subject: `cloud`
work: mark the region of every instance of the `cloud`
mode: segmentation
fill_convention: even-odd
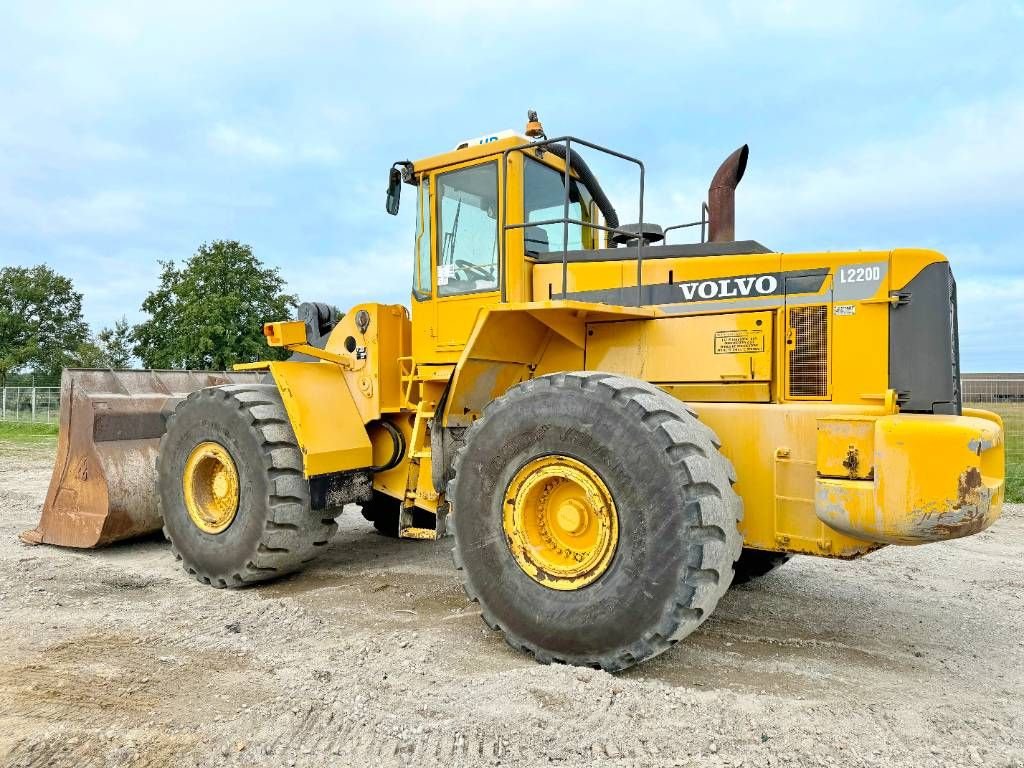
[[[210,147],[221,153],[246,160],[278,162],[306,162],[318,164],[331,164],[336,162],[342,157],[339,151],[332,143],[310,139],[310,141],[290,144],[278,142],[258,133],[236,128],[223,123],[217,123],[210,132],[208,138]]]
[[[957,287],[962,369],[966,372],[1004,370],[1020,371],[1024,366],[1024,335],[1006,332],[1024,326],[1024,278],[1006,279],[1001,275],[959,278]]]
[[[285,151],[283,147],[267,138],[254,133],[242,131],[224,124],[217,124],[210,133],[209,140],[211,147],[226,154],[261,160],[279,160],[285,157]]]
[[[877,229],[876,223],[912,216],[943,215],[958,217],[976,216],[992,209],[1024,209],[1024,122],[1024,93],[992,101],[980,101],[938,114],[917,132],[869,143],[829,157],[814,156],[800,167],[767,167],[762,171],[754,164],[739,193],[747,232],[787,235],[811,225],[820,228],[834,222],[860,223],[863,230]]]
[[[80,196],[62,196],[47,199],[11,190],[0,189],[0,220],[7,231],[26,232],[48,236],[74,234],[124,233],[141,229],[147,211],[142,194],[134,190],[100,190]]]

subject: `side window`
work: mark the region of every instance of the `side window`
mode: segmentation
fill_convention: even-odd
[[[546,221],[564,218],[564,177],[562,173],[527,156],[524,160],[524,206],[526,222]],[[526,253],[537,253],[563,251],[564,223],[558,223],[526,228]],[[569,218],[587,222],[593,221],[592,216],[591,196],[585,186],[570,178]],[[570,224],[568,228],[568,251],[593,247],[593,229]]]
[[[431,293],[431,242],[430,187],[429,178],[425,174],[419,186],[417,206],[416,250],[415,271],[413,286],[414,296],[419,300],[428,299]]]
[[[437,177],[438,217],[439,229],[437,279],[438,296],[447,296],[498,289],[498,163],[491,162],[485,164],[446,173]]]

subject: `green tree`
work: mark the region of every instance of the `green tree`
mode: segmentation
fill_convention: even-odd
[[[82,295],[74,290],[71,280],[55,272],[44,264],[33,267],[0,267],[0,382],[5,381],[8,373],[27,370],[45,377],[59,376],[63,366],[75,363],[80,346],[88,340],[88,328],[82,315]]]
[[[134,328],[135,353],[147,368],[229,369],[232,364],[260,359],[284,359],[288,351],[267,347],[262,331],[265,322],[290,318],[297,299],[283,292],[284,282],[277,269],[267,268],[254,256],[250,247],[235,241],[215,241],[201,246],[180,270],[172,261],[163,262],[159,286],[143,301],[142,310],[151,317]]]
[[[111,327],[106,327],[80,344],[72,357],[73,364],[78,367],[89,368],[129,368],[133,360],[132,346],[134,337],[132,329],[126,318],[122,317]]]
[[[98,344],[91,340],[86,340],[79,345],[74,354],[71,362],[75,367],[88,368],[99,368],[112,367],[107,365],[103,351]]]
[[[134,332],[126,318],[115,321],[113,328],[103,328],[96,336],[97,345],[101,351],[104,367],[117,368],[127,368],[131,366],[133,357]]]

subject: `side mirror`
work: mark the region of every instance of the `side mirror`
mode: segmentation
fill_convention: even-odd
[[[399,211],[402,180],[402,173],[400,169],[396,167],[392,167],[389,172],[389,178],[386,205],[386,211],[391,215],[396,215]]]

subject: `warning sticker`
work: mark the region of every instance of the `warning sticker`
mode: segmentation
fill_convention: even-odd
[[[715,332],[714,336],[715,354],[733,354],[763,352],[765,348],[764,332],[760,329],[752,329],[748,330],[732,330]]]
[[[834,306],[834,315],[839,316],[852,316],[856,314],[856,305],[852,304],[839,304]]]
[[[447,286],[450,280],[455,279],[456,273],[456,265],[452,264],[439,264],[437,267],[437,282],[438,286]]]

